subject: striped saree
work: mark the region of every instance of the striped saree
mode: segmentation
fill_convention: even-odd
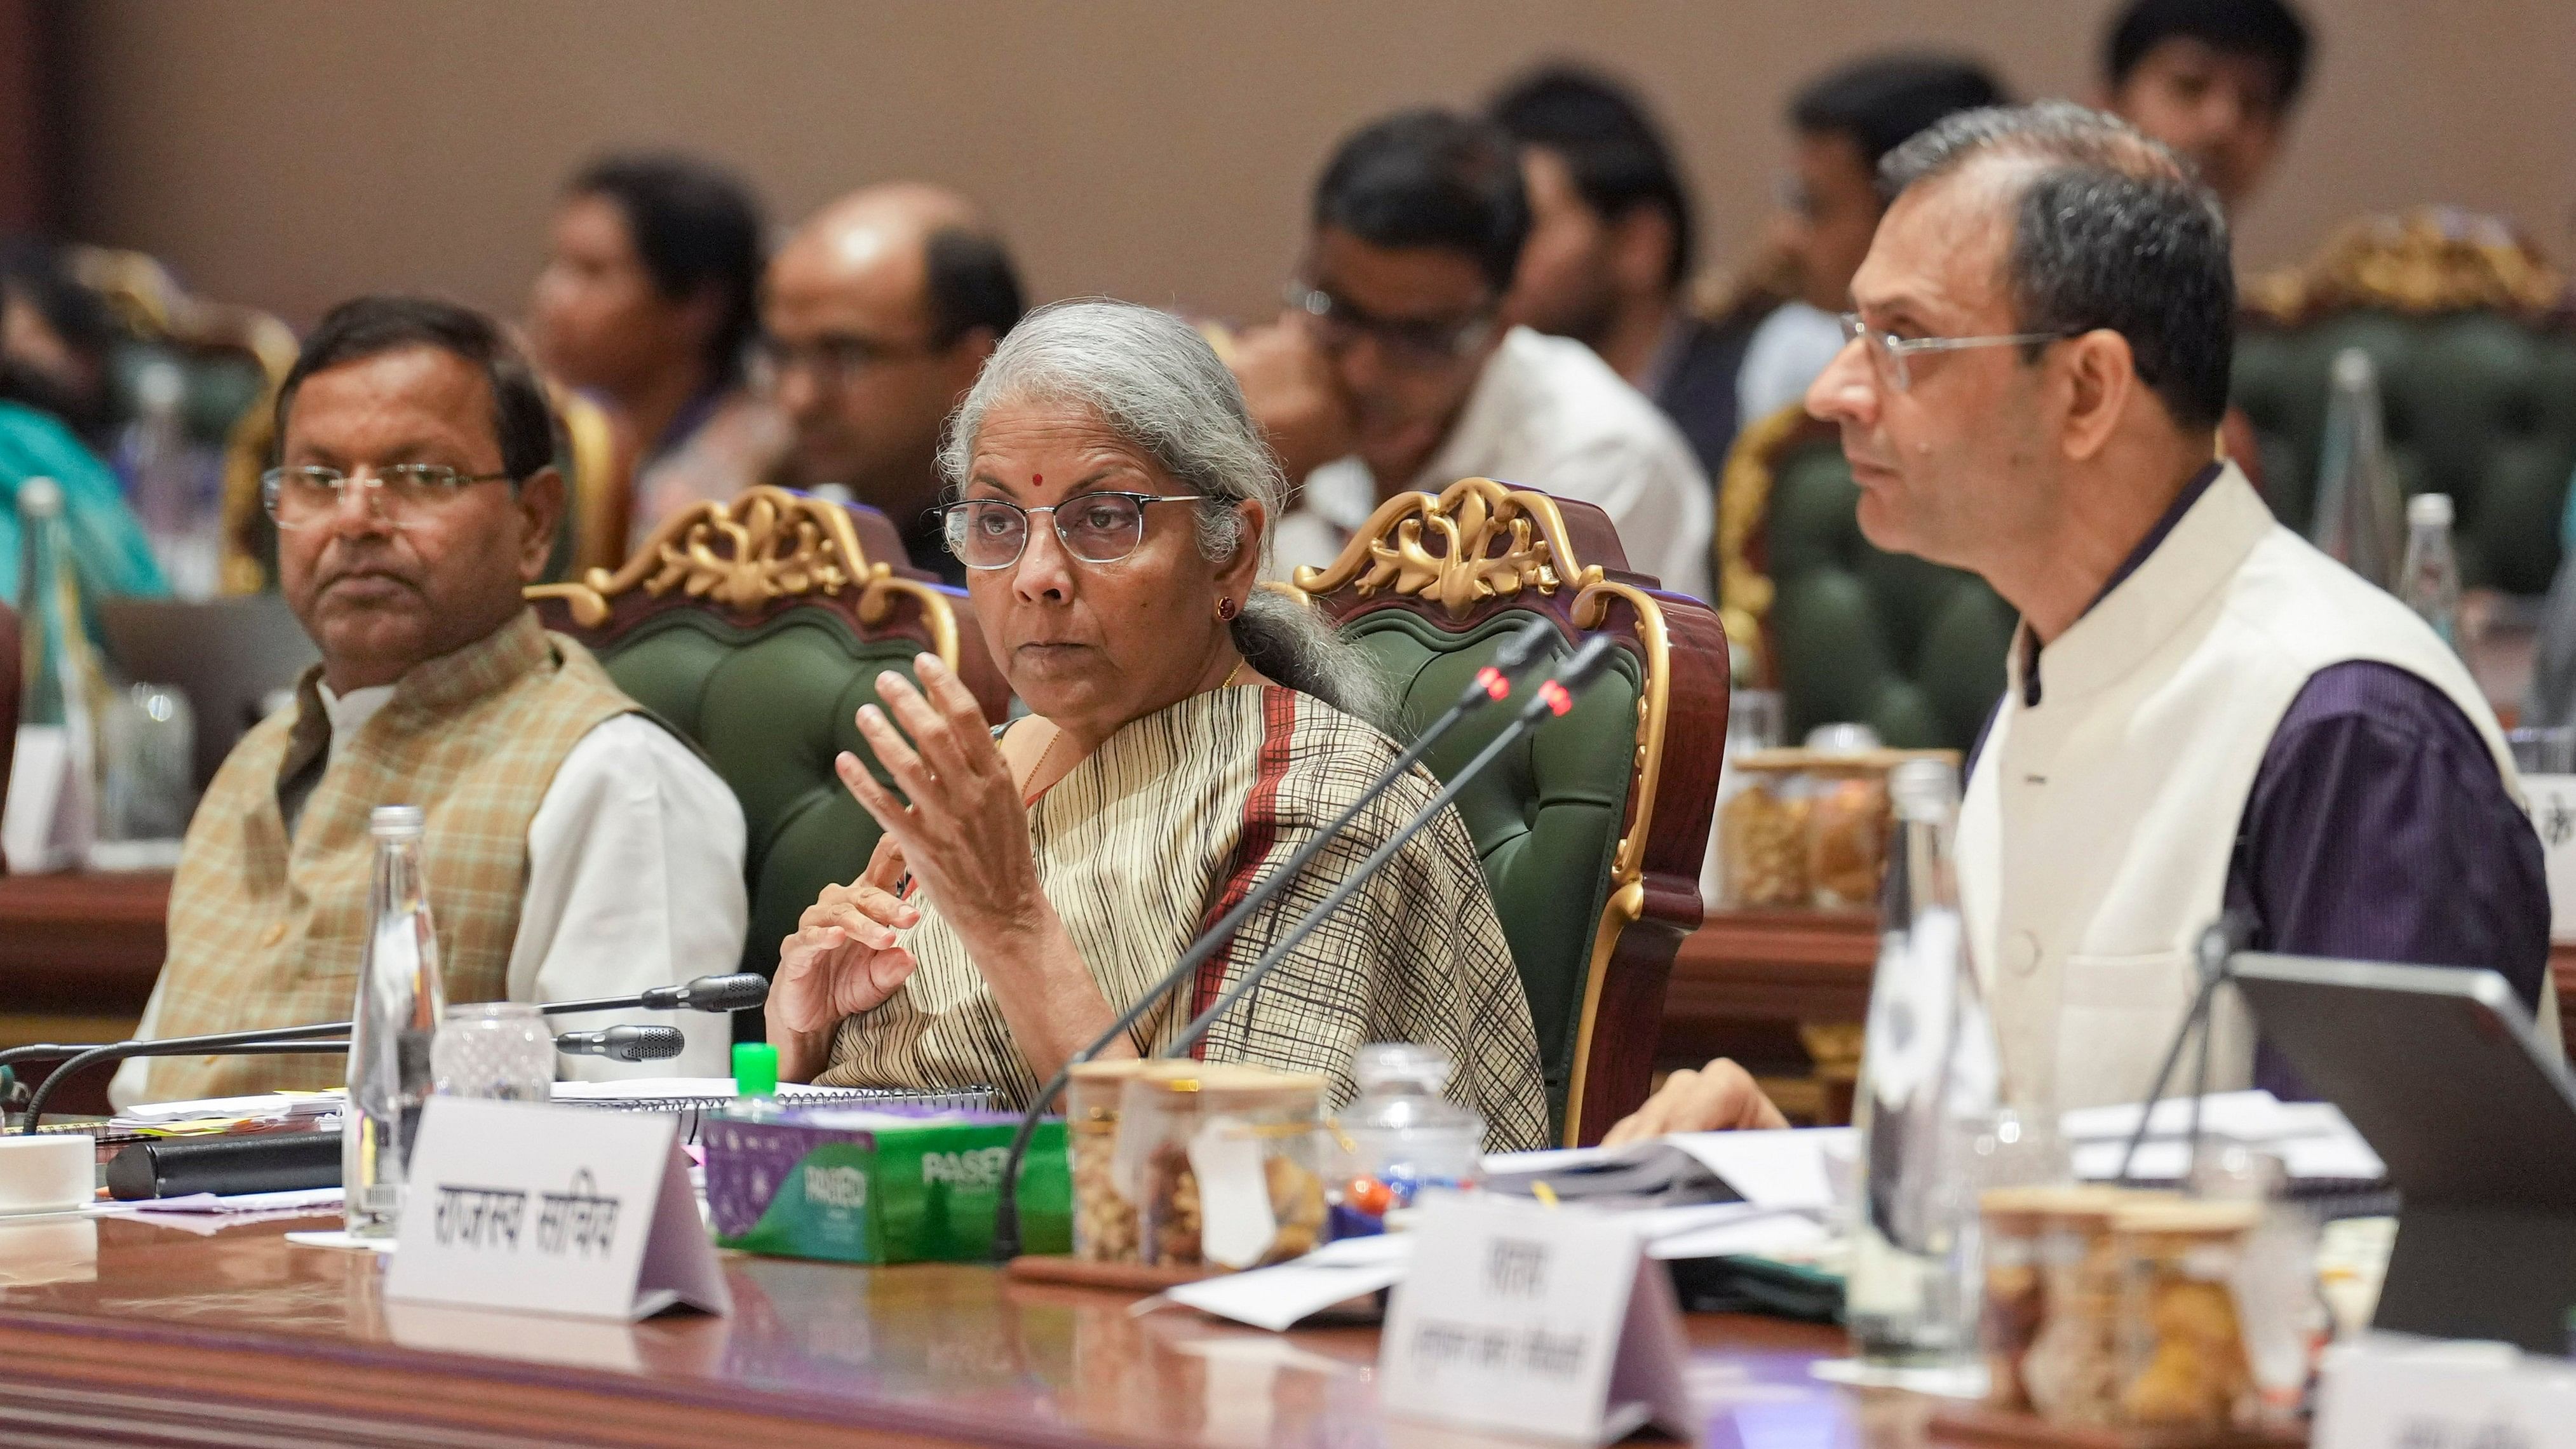
[[[1210,690],[1127,725],[1029,807],[1031,843],[1043,887],[1112,1008],[1133,1003],[1205,927],[1242,899],[1365,789],[1398,752],[1385,735],[1316,699],[1273,684]],[[1454,811],[1444,812],[1208,1033],[1200,1057],[1326,1073],[1340,1102],[1354,1091],[1348,1069],[1359,1045],[1394,1039],[1441,1046],[1460,1064],[1448,1094],[1487,1118],[1489,1150],[1542,1147],[1548,1124],[1531,1017],[1469,833]],[[842,1022],[821,1084],[850,1086],[998,1087],[1005,1100],[1025,1104],[1037,1088],[982,977],[932,899],[916,896],[924,919],[904,937],[919,966],[905,988],[877,1008]],[[1251,917],[1190,985],[1139,1023],[1134,1045],[1149,1054],[1234,981],[1436,792],[1436,781],[1418,768],[1373,804],[1288,887]]]

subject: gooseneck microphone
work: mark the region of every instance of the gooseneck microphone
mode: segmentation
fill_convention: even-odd
[[[348,1023],[68,1047],[49,1044],[22,1048],[5,1055],[12,1060],[55,1060],[61,1063],[32,1093],[19,1131],[34,1134],[58,1084],[100,1062],[137,1058],[199,1055],[333,1054],[349,1050]],[[677,1027],[620,1025],[598,1030],[558,1034],[553,1041],[556,1050],[572,1055],[591,1055],[629,1063],[671,1059],[685,1051],[686,1037]],[[744,993],[740,981],[760,983],[765,998],[767,982],[756,976],[705,977],[681,987],[659,989],[674,994],[712,983],[698,998],[713,1001],[739,999]],[[601,1009],[591,1003],[565,1003],[541,1008],[545,1013]],[[743,1008],[717,1005],[695,1007],[700,1010],[729,1011]],[[629,1008],[643,1003],[634,1000],[619,1000],[612,1005]]]
[[[994,1256],[1003,1262],[1019,1254],[1020,1238],[1016,1196],[1021,1168],[1040,1118],[1069,1081],[1072,1071],[1116,1041],[1232,940],[1240,925],[1284,889],[1371,804],[1412,770],[1436,743],[1472,713],[1511,696],[1511,676],[1528,668],[1560,633],[1553,620],[1541,617],[1507,638],[1490,664],[1480,669],[1450,708],[1424,730],[1362,793],[1304,844],[1289,859],[1197,939],[1169,971],[1048,1080],[1026,1108],[1009,1149],[998,1184],[994,1237]]]
[[[620,1009],[682,1010],[724,1014],[762,1006],[769,991],[769,980],[751,972],[701,976],[677,985],[652,988],[635,995],[538,1004],[541,1014],[556,1015]],[[177,1052],[134,1052],[127,1055],[220,1054],[245,1044],[348,1036],[352,1023],[338,1022],[157,1039],[159,1043],[186,1048]],[[0,1066],[29,1062],[64,1061],[97,1049],[100,1044],[61,1045],[47,1043],[0,1050]]]
[[[1163,1060],[1182,1056],[1234,1005],[1242,999],[1458,798],[1469,784],[1531,729],[1570,710],[1574,696],[1600,672],[1616,645],[1609,635],[1595,635],[1542,687],[1507,728],[1455,774],[1449,783],[1419,812],[1349,874],[1264,955],[1157,1054]]]

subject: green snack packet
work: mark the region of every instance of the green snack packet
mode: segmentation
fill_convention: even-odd
[[[922,1261],[980,1261],[990,1258],[1002,1170],[1019,1118],[1003,1113],[806,1107],[754,1115],[737,1111],[709,1116],[701,1124],[708,1201],[718,1245],[762,1254],[882,1264]],[[1018,1200],[1024,1252],[1041,1254],[1070,1252],[1070,1182],[1062,1121],[1041,1122],[1022,1167]]]

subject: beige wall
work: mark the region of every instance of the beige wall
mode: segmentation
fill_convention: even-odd
[[[2104,0],[1651,0],[1549,5],[1448,0],[961,0],[860,4],[804,0],[83,0],[72,21],[71,222],[82,235],[160,253],[206,293],[273,306],[301,324],[334,299],[369,288],[428,289],[515,313],[537,254],[552,187],[603,146],[685,145],[741,167],[784,220],[861,181],[916,174],[963,184],[997,211],[1040,297],[1100,292],[1242,316],[1266,308],[1295,256],[1304,195],[1325,149],[1353,122],[1407,102],[1469,103],[1533,57],[1571,53],[1630,73],[1662,111],[1697,185],[1714,259],[1740,251],[1766,208],[1783,155],[1778,116],[1789,89],[1822,66],[1879,46],[1926,43],[1984,55],[2020,95],[2089,94]],[[2314,83],[2280,176],[2241,222],[2240,256],[2255,267],[2299,256],[2340,217],[2433,199],[2515,215],[2559,258],[2576,255],[2576,4],[2562,0],[2307,0],[2324,40]]]

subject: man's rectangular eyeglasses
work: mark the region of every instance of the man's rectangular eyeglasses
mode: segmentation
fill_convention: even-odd
[[[1476,351],[1491,335],[1497,320],[1491,307],[1464,320],[1391,320],[1372,317],[1345,301],[1300,282],[1290,282],[1284,290],[1285,305],[1314,319],[1326,348],[1338,351],[1365,335],[1375,340],[1397,365],[1426,370],[1451,363]]]
[[[982,570],[1002,569],[1017,563],[1026,548],[1031,516],[1047,513],[1064,548],[1074,558],[1093,564],[1115,563],[1131,555],[1143,540],[1145,506],[1160,503],[1210,501],[1210,495],[1167,495],[1117,491],[1083,494],[1062,504],[1028,508],[1000,499],[969,499],[940,508],[947,547],[966,567]]]
[[[829,392],[886,365],[927,356],[941,350],[937,345],[898,343],[851,334],[832,334],[797,344],[766,336],[756,343],[757,353],[772,377],[800,368],[810,370],[819,386]]]
[[[513,479],[506,470],[472,475],[449,465],[402,463],[372,468],[354,476],[333,468],[307,465],[269,468],[261,476],[261,497],[265,511],[281,530],[320,525],[339,509],[347,489],[353,485],[371,493],[378,512],[399,527],[448,505],[470,485]]]
[[[1840,313],[1839,321],[1845,345],[1859,340],[1880,377],[1900,393],[1910,388],[1910,376],[1906,359],[1912,354],[1943,352],[2012,345],[2036,345],[2065,339],[2072,334],[2049,332],[1957,338],[1905,338],[1868,325],[1858,313]]]

